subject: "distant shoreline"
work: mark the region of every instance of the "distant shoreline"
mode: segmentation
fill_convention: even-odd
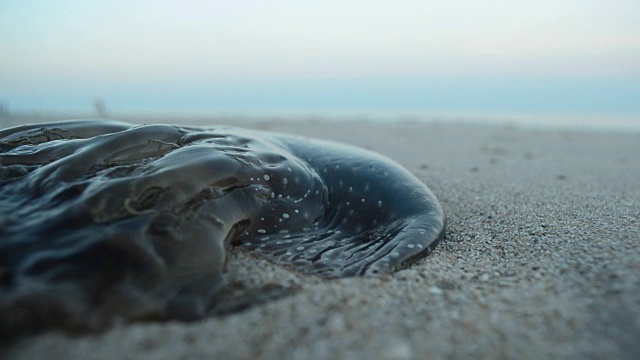
[[[163,113],[145,112],[108,112],[106,118],[138,123],[172,123],[197,125],[216,124],[243,125],[242,123],[306,121],[316,122],[395,123],[405,123],[451,125],[471,125],[475,126],[492,125],[538,130],[565,130],[607,132],[640,132],[640,115],[612,114],[544,114],[472,113],[446,113],[411,111],[327,110],[308,111],[304,110],[260,111],[221,111],[211,112],[167,112]],[[0,115],[0,129],[24,124],[75,119],[105,118],[93,112],[38,112],[14,112],[8,111]]]

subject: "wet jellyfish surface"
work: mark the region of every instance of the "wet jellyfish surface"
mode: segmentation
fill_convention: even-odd
[[[51,328],[89,329],[102,327],[116,319],[195,319],[205,316],[215,296],[225,291],[224,268],[229,249],[237,248],[301,273],[331,278],[388,273],[428,253],[444,234],[445,213],[432,192],[412,174],[388,158],[352,146],[294,136],[229,127],[198,127],[163,125],[136,125],[115,121],[81,120],[14,127],[0,131],[0,325],[2,332]]]

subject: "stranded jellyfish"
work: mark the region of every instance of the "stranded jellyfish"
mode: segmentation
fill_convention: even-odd
[[[388,273],[428,253],[444,234],[445,214],[432,192],[414,176],[389,158],[352,146],[294,136],[228,127],[197,127],[162,125],[139,126],[115,121],[80,120],[14,127],[0,132],[0,333],[51,328],[90,329],[107,326],[114,319],[196,319],[205,316],[216,294],[225,291],[224,266],[229,249],[237,248],[299,272],[329,278]]]

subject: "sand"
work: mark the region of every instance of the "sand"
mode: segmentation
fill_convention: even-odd
[[[235,125],[293,133],[347,142],[385,154],[408,168],[433,190],[448,214],[448,235],[432,254],[407,268],[385,277],[326,280],[301,275],[237,252],[229,260],[229,279],[255,289],[274,284],[290,289],[292,294],[233,314],[190,323],[153,323],[121,324],[104,333],[74,336],[53,332],[2,344],[1,357],[15,359],[101,359],[105,358],[142,359],[285,359],[407,359],[508,358],[531,359],[564,358],[597,358],[640,359],[640,133],[615,133],[522,129],[512,126],[447,125],[434,123],[388,123],[304,121],[299,122],[246,120]],[[186,122],[202,125],[203,119]]]

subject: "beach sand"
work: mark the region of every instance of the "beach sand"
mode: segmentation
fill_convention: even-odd
[[[640,133],[609,133],[523,129],[512,126],[453,125],[412,122],[385,123],[313,121],[267,121],[247,120],[231,124],[346,142],[385,154],[405,166],[433,190],[448,214],[447,238],[427,257],[390,276],[325,280],[298,274],[241,253],[231,254],[228,278],[254,290],[275,285],[290,289],[291,294],[233,314],[189,323],[151,323],[121,324],[103,333],[78,336],[53,332],[2,344],[1,356],[8,359],[100,359],[111,358],[134,359],[308,359],[400,359],[593,358],[640,359]],[[204,119],[185,122],[202,126]]]

